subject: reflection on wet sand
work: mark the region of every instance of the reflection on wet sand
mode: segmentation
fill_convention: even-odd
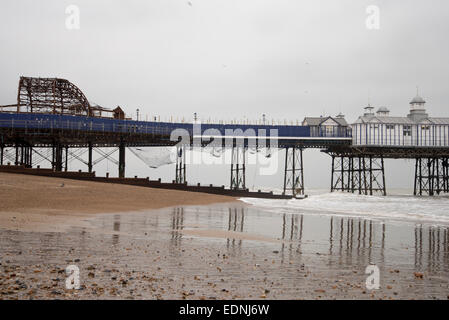
[[[387,222],[374,221],[360,218],[356,219],[345,217],[312,217],[302,214],[283,214],[275,218],[282,221],[279,235],[275,231],[274,222],[269,229],[258,228],[257,225],[252,225],[252,229],[256,229],[258,234],[282,240],[280,244],[280,250],[284,262],[284,254],[287,249],[289,260],[295,253],[300,256],[302,252],[301,248],[308,245],[318,251],[327,244],[328,265],[336,267],[365,266],[369,264],[384,265],[387,255],[391,259],[392,251],[409,251],[410,244],[405,239],[403,243],[399,240],[409,238],[409,232],[414,232],[414,261],[413,265],[415,269],[430,272],[442,270],[447,272],[449,263],[448,231],[447,227],[427,225],[415,225],[407,224],[402,227],[396,224],[395,229],[400,228],[400,238],[391,237],[391,243],[387,243]],[[234,208],[227,208],[227,223],[226,230],[245,233],[245,216],[253,214],[257,210],[252,207],[241,206]],[[177,230],[183,230],[184,208],[174,208],[173,213],[172,238],[177,240],[177,246],[184,235]],[[241,248],[245,239],[230,236],[226,238],[226,249]],[[315,224],[309,226],[305,225],[308,218],[321,220],[319,230]],[[328,219],[328,238],[320,237],[324,229],[321,224]],[[309,228],[314,231],[305,238],[303,236],[303,230]],[[208,215],[207,219],[211,221],[217,220],[219,215],[216,211],[214,216]],[[250,219],[250,224],[258,221]],[[425,234],[427,239],[423,241],[423,233]],[[225,210],[221,210],[223,216]],[[397,255],[402,256],[403,252]]]
[[[449,246],[448,241],[448,229],[437,226],[426,228],[421,225],[417,225],[414,230],[415,242],[415,267],[420,269],[424,268],[430,271],[439,271],[442,267],[447,271],[448,251]]]
[[[278,298],[286,299],[301,298],[424,298],[447,298],[449,274],[448,227],[406,223],[402,224],[336,216],[323,216],[298,212],[280,214],[245,205],[214,205],[216,206],[176,207],[143,213],[103,215],[91,220],[92,228],[74,228],[66,233],[34,233],[0,230],[2,268],[9,278],[12,272],[20,275],[27,287],[37,289],[33,294],[7,288],[15,286],[12,279],[0,280],[1,296],[25,298],[33,297],[100,298],[124,297],[135,298]],[[69,264],[78,263],[83,274],[85,290],[71,293],[63,288],[63,276],[55,277]],[[375,264],[381,269],[382,285],[379,291],[367,291],[364,286],[366,266],[370,264]],[[423,279],[414,277],[415,272],[423,273]]]
[[[114,215],[113,231],[117,232],[112,234],[112,241],[113,245],[117,245],[119,243],[119,239],[120,235],[119,236],[120,228],[120,215]]]
[[[243,207],[239,208],[229,208],[228,221],[228,231],[243,232],[244,228],[245,214],[245,209],[246,208]],[[231,247],[235,249],[236,245],[236,243],[235,238],[229,239],[231,238],[227,238],[227,246],[228,250]],[[237,247],[241,247],[243,239],[239,239],[237,243]]]
[[[182,238],[182,231],[184,227],[183,220],[184,222],[184,208],[180,207],[181,208],[177,207],[172,209],[172,222],[171,229],[172,227],[171,236],[171,245],[174,246],[179,246]]]

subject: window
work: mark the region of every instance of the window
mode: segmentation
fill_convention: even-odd
[[[389,130],[394,130],[394,125],[390,124],[386,124],[386,129]]]
[[[326,137],[327,136],[333,136],[334,132],[334,127],[332,126],[325,126]]]
[[[411,126],[409,125],[404,125],[403,128],[403,135],[406,136],[411,136]]]
[[[428,125],[422,125],[421,128],[423,130],[430,130],[430,126]]]

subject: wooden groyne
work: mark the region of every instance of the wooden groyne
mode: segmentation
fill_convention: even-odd
[[[4,165],[0,167],[0,172],[34,175],[59,178],[80,180],[107,183],[112,183],[130,185],[143,187],[169,189],[179,190],[193,192],[199,192],[237,197],[265,198],[270,199],[292,199],[290,195],[275,194],[272,192],[265,192],[259,191],[255,192],[247,190],[235,190],[227,189],[223,186],[203,185],[198,184],[194,185],[181,184],[173,182],[171,183],[161,182],[161,180],[150,180],[149,177],[143,178],[136,177],[132,178],[99,177],[96,176],[95,172],[69,171],[56,171],[51,169],[39,168],[27,168],[24,166]]]

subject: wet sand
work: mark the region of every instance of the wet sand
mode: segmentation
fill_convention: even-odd
[[[233,197],[171,190],[158,189],[116,184],[111,184],[27,175],[0,173],[0,228],[16,230],[39,231],[57,231],[65,230],[71,226],[89,226],[82,220],[93,214],[154,209],[177,205],[205,204],[236,201]]]
[[[339,217],[267,211],[262,208],[232,202],[227,203],[200,205],[182,205],[145,211],[90,215],[84,219],[85,225],[75,225],[62,232],[46,232],[0,229],[0,298],[5,299],[449,299],[449,231],[447,226],[373,221],[361,218]],[[81,290],[65,289],[66,266],[75,264],[80,270]],[[380,289],[367,290],[365,268],[371,264],[378,265],[380,273]]]

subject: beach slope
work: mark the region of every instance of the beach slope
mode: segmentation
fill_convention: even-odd
[[[117,184],[112,184],[48,177],[4,173],[0,173],[0,228],[19,230],[42,231],[53,231],[57,228],[80,223],[83,218],[96,213],[108,213],[134,211],[182,205],[202,205],[214,203],[236,201],[233,197],[193,192],[151,188]]]

